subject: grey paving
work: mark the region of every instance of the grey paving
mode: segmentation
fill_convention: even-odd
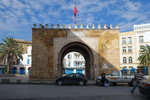
[[[70,86],[60,86],[44,84],[0,84],[0,100],[147,100],[147,98],[139,94],[138,88],[135,92],[135,94],[133,94],[129,93],[132,87],[124,86],[120,86],[102,87],[93,85],[81,86],[72,85]]]

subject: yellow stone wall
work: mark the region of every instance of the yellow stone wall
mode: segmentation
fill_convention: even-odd
[[[16,44],[20,44],[18,45],[22,46],[23,50],[23,53],[26,54],[27,52],[27,48],[28,46],[32,46],[32,42],[30,41],[28,41],[17,39],[14,40],[18,43]]]
[[[104,70],[106,73],[110,73],[111,71],[119,68],[120,64],[119,65],[120,59],[119,38],[119,29],[60,29],[42,28],[33,28],[32,31],[32,67],[30,70],[30,79],[33,80],[54,80],[53,73],[55,73],[53,69],[53,39],[56,37],[67,37],[68,35],[68,31],[70,31],[83,32],[85,37],[95,37],[99,38],[98,51],[98,55],[99,62],[98,67],[100,68],[99,73],[100,74],[103,69],[102,69],[104,64],[106,64],[108,65],[108,69],[104,69]]]

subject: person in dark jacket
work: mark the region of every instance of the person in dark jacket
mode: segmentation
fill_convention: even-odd
[[[104,86],[106,78],[106,74],[103,72],[102,71],[101,78],[101,85]]]

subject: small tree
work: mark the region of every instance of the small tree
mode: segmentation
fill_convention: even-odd
[[[9,68],[13,65],[11,64],[15,61],[13,60],[20,59],[22,60],[23,58],[22,56],[23,52],[23,48],[19,46],[15,40],[11,37],[5,37],[7,38],[3,40],[3,43],[0,43],[0,58],[4,60],[6,60],[7,64],[7,68],[6,72],[8,75],[9,72]]]
[[[150,46],[146,44],[146,46],[142,46],[144,45],[140,46],[140,57],[139,55],[138,60],[141,62],[139,63],[145,66],[148,66],[148,74],[150,74]]]

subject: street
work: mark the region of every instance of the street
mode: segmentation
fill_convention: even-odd
[[[129,92],[130,91],[132,87],[129,87],[125,85],[119,86],[104,87],[92,85],[81,86],[73,85],[58,86],[54,85],[44,84],[0,84],[0,100],[147,100],[147,98],[141,95],[140,94],[137,88],[134,94],[132,94]]]

